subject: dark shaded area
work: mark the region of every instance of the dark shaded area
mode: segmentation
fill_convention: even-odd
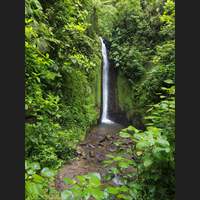
[[[109,78],[108,82],[109,86],[108,103],[108,113],[109,119],[110,119],[115,122],[121,124],[126,127],[127,126],[131,124],[132,125],[139,129],[144,130],[145,128],[143,121],[143,116],[142,116],[138,113],[134,113],[132,118],[130,119],[127,118],[127,114],[126,112],[121,110],[119,106],[117,90],[117,84],[118,70],[115,66],[114,62],[111,60],[109,60],[110,65],[109,68]],[[111,45],[111,42],[106,39],[103,39],[107,49],[108,56],[109,58],[109,53]],[[103,97],[101,97],[101,102],[104,102],[103,101]],[[102,77],[101,80],[103,78],[103,74],[102,73]],[[102,107],[102,103],[101,104],[101,109]],[[99,118],[99,122],[100,124],[100,120]],[[103,91],[103,86],[102,89]],[[102,108],[101,111],[102,113]]]
[[[117,70],[114,66],[113,63],[110,63],[109,74],[110,79],[109,80],[109,90],[108,105],[109,103],[108,110],[108,114],[111,119],[116,122],[119,123],[126,125],[128,125],[130,123],[126,117],[126,113],[121,110],[118,103],[117,86]]]

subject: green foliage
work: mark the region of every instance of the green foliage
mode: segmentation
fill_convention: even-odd
[[[149,200],[155,200],[159,199],[164,200],[168,200],[175,199],[175,158],[174,160],[175,152],[175,101],[174,97],[175,91],[173,80],[168,79],[164,81],[168,84],[168,87],[162,88],[163,93],[161,94],[162,98],[160,102],[155,104],[148,110],[145,118],[146,122],[146,129],[142,131],[132,126],[124,129],[119,133],[120,138],[118,144],[120,147],[120,142],[123,142],[123,139],[132,141],[132,144],[123,148],[119,148],[118,152],[113,155],[108,155],[107,160],[103,162],[109,170],[108,174],[104,178],[108,181],[113,181],[113,177],[118,177],[117,185],[106,185],[99,182],[101,180],[88,182],[88,175],[76,177],[79,181],[70,180],[66,178],[65,181],[70,185],[74,185],[63,193],[74,195],[74,194],[80,193],[80,197],[77,199],[86,199],[92,196],[96,199],[115,199],[136,200],[140,199]],[[91,185],[102,192],[102,196],[95,197],[96,190],[90,190]],[[76,199],[74,196],[72,199]]]
[[[165,81],[169,87],[163,88],[162,99],[159,103],[153,105],[147,112],[147,116],[145,117],[146,123],[146,129],[143,131],[139,130],[132,126],[130,126],[119,133],[121,138],[128,138],[134,143],[125,150],[120,150],[117,155],[109,156],[109,160],[105,163],[114,165],[117,170],[111,171],[111,174],[116,174],[120,176],[121,182],[124,185],[129,188],[126,195],[130,195],[132,199],[143,199],[147,200],[158,199],[175,199],[175,101],[174,97],[175,91],[172,80],[169,79]],[[127,173],[123,170],[129,167],[133,167],[136,172]],[[124,158],[124,156],[128,156],[129,158]]]
[[[131,126],[121,132],[120,136],[125,139],[130,139],[134,144],[127,148],[125,152],[121,150],[117,155],[110,155],[105,165],[112,165],[106,179],[110,180],[114,177],[119,177],[118,186],[106,186],[101,183],[101,177],[96,173],[77,177],[77,180],[64,179],[70,187],[62,193],[61,199],[87,199],[91,197],[98,199],[134,199],[155,200],[159,199],[168,200],[174,199],[174,143],[175,137],[174,120],[175,38],[175,5],[173,0],[158,1],[154,0],[86,0],[82,1],[78,0],[52,1],[26,0],[25,5],[25,87],[25,112],[26,116],[25,133],[26,185],[26,200],[52,199],[60,199],[57,194],[49,185],[53,180],[54,170],[58,169],[64,162],[76,156],[76,146],[84,137],[86,132],[91,125],[96,123],[99,116],[100,94],[101,86],[100,82],[101,64],[100,44],[98,35],[105,37],[111,42],[110,54],[111,60],[126,81],[119,80],[118,87],[119,95],[120,107],[128,112],[129,118],[138,111],[143,117],[147,129],[141,131]],[[130,168],[136,168],[135,172],[124,173]]]
[[[76,180],[71,179],[67,178],[64,178],[65,183],[69,186],[69,189],[65,190],[61,193],[61,199],[64,200],[69,200],[67,199],[74,200],[87,200],[91,198],[93,198],[96,200],[110,200],[116,197],[119,199],[129,199],[128,196],[123,195],[124,192],[125,194],[128,190],[127,186],[122,186],[116,187],[109,185],[111,186],[106,186],[102,183],[100,174],[96,173],[90,173],[85,175],[79,176],[76,177]]]
[[[27,160],[25,162],[25,181],[26,181],[25,185],[25,189],[26,193],[25,194],[25,198],[28,200],[43,200],[47,199],[49,194],[52,193],[54,193],[54,195],[58,195],[58,193],[51,188],[50,188],[47,190],[48,183],[53,181],[54,180],[53,177],[55,174],[56,173],[48,168],[43,168],[41,171],[41,167],[39,163],[37,162],[31,162]]]
[[[26,114],[25,135],[25,153],[26,159],[30,162],[37,162],[43,168],[57,169],[67,160],[71,159],[76,156],[76,145],[83,139],[88,128],[97,121],[98,115],[97,108],[99,100],[95,91],[99,77],[100,61],[100,47],[99,40],[95,33],[92,37],[88,34],[90,27],[90,17],[92,13],[88,6],[88,2],[91,7],[91,1],[81,1],[77,0],[71,1],[50,1],[26,0],[25,7],[25,73],[25,110]],[[41,174],[41,184],[36,184],[34,179],[26,179],[27,184],[26,199],[48,199],[48,196],[43,197],[48,186],[49,179],[44,178]],[[36,177],[39,177],[39,171],[36,171]],[[48,173],[43,170],[43,174]]]
[[[96,173],[92,173],[85,175],[76,177],[77,181],[67,178],[64,179],[65,183],[68,185],[70,185],[70,187],[68,190],[64,190],[61,195],[61,199],[64,200],[65,200],[72,199],[70,200],[77,199],[81,199],[86,200],[90,198],[90,197],[94,197],[96,200],[100,200],[104,199],[104,193],[101,189],[100,187],[101,183],[101,179],[100,174]]]
[[[175,199],[175,162],[174,158],[175,154],[175,105],[174,94],[175,90],[174,86],[170,87],[169,86],[174,83],[175,63],[174,24],[174,3],[171,1],[167,1],[164,7],[164,11],[160,18],[160,22],[163,23],[160,29],[160,35],[161,41],[156,38],[154,39],[157,44],[151,47],[153,51],[146,52],[142,50],[144,71],[144,74],[137,80],[133,78],[129,81],[133,88],[132,95],[134,105],[133,108],[135,110],[139,109],[144,118],[146,128],[144,131],[134,130],[130,127],[119,134],[123,137],[131,139],[135,144],[124,152],[120,152],[118,156],[128,154],[134,159],[134,164],[129,166],[136,168],[136,173],[124,174],[120,168],[119,163],[116,167],[122,181],[129,189],[125,196],[131,199],[142,199],[146,200],[159,199],[167,200]],[[129,75],[131,72],[126,73],[127,61],[127,55],[126,60],[122,61],[117,67],[130,79]],[[122,50],[113,55],[115,62],[118,61],[116,55],[124,52],[123,47]],[[136,48],[141,48],[142,41]],[[114,43],[114,48],[120,46]],[[151,62],[146,62],[148,57]],[[129,59],[131,64],[135,63]],[[131,73],[136,73],[133,69]],[[147,111],[147,116],[145,116],[145,111]],[[113,160],[111,163],[117,164]]]
[[[132,89],[129,84],[128,81],[125,76],[121,73],[119,73],[117,77],[117,89],[118,103],[121,109],[125,111],[127,114],[130,113],[133,106],[132,97],[132,95],[129,95],[132,93]]]
[[[161,92],[161,87],[165,87],[164,80],[169,79],[175,80],[175,17],[175,5],[173,0],[168,0],[163,3],[159,1],[149,1],[145,0],[143,1],[134,1],[136,2],[128,1],[122,2],[118,4],[118,14],[119,18],[115,21],[113,28],[111,40],[111,46],[110,55],[115,66],[118,70],[122,74],[129,80],[129,88],[132,87],[131,98],[133,103],[132,110],[139,113],[144,116],[144,112],[148,109],[148,105],[159,102],[160,98],[157,94]],[[120,107],[126,111],[126,105]]]

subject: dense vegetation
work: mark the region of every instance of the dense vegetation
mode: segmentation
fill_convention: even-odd
[[[53,169],[58,169],[64,161],[74,157],[76,144],[83,138],[88,128],[97,121],[99,113],[99,81],[101,62],[99,42],[97,36],[92,32],[93,30],[89,23],[91,16],[87,1],[48,1],[26,0],[26,17],[25,42],[26,52],[25,56],[26,68],[25,74],[26,78],[26,97],[25,101],[26,119],[26,124],[25,128],[26,136],[25,144],[26,162],[26,191],[27,199],[47,199],[41,192],[43,183],[42,177],[39,178],[40,170],[44,168],[48,170]]]
[[[26,24],[25,34],[26,92],[25,106],[26,114],[25,134],[26,184],[26,200],[53,199],[72,199],[74,194],[79,195],[74,199],[88,199],[90,195],[98,199],[170,200],[175,199],[174,157],[175,153],[175,102],[174,98],[175,90],[175,34],[175,5],[173,0],[95,0],[59,0],[55,1],[35,0],[26,0],[25,20]],[[133,145],[127,148],[126,152],[121,151],[115,156],[111,155],[106,164],[116,164],[111,173],[120,176],[121,186],[102,188],[99,174],[90,174],[79,178],[81,183],[77,183],[72,180],[66,179],[67,183],[73,185],[72,189],[63,192],[61,196],[49,186],[53,179],[57,169],[66,161],[76,157],[76,146],[84,137],[90,126],[96,123],[99,116],[101,63],[100,45],[98,36],[102,36],[110,41],[111,45],[110,52],[110,58],[117,70],[127,80],[129,91],[128,96],[121,97],[131,102],[130,106],[122,107],[126,112],[133,112],[131,122],[136,114],[141,116],[145,126],[144,130],[138,130],[133,124],[118,134],[123,138],[128,138],[133,141]],[[122,172],[131,166],[135,168],[137,172],[128,174]],[[125,155],[131,155],[124,159]]]

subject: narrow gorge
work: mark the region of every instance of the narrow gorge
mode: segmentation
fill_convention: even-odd
[[[102,59],[102,83],[101,112],[99,124],[91,129],[82,143],[80,143],[77,149],[78,156],[75,160],[68,163],[61,169],[57,177],[56,183],[56,187],[60,190],[66,189],[67,185],[63,183],[65,177],[73,179],[77,176],[86,174],[92,172],[99,172],[103,178],[108,172],[108,169],[106,169],[102,162],[106,159],[107,154],[115,152],[118,149],[115,143],[119,137],[117,134],[121,129],[125,127],[124,124],[113,121],[119,119],[116,115],[120,113],[117,108],[117,103],[115,94],[116,88],[115,89],[116,83],[116,75],[114,69],[110,69],[110,65],[108,55],[108,50],[105,43],[103,38],[100,38],[101,43]]]

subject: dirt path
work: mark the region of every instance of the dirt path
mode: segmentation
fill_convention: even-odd
[[[63,181],[63,177],[73,178],[78,175],[82,175],[87,173],[90,172],[99,172],[103,177],[106,172],[106,170],[104,166],[103,168],[102,162],[105,158],[106,154],[116,152],[117,148],[114,143],[118,138],[117,134],[116,133],[120,131],[123,127],[122,125],[117,124],[105,125],[107,124],[102,124],[98,126],[94,128],[93,128],[86,138],[85,141],[78,146],[78,154],[79,154],[78,158],[70,163],[65,165],[59,172],[56,181],[56,187],[58,190],[62,190],[66,187]]]

